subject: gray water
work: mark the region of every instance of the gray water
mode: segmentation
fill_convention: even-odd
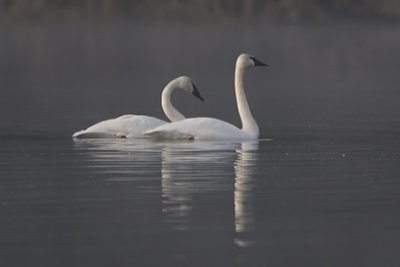
[[[152,23],[127,21],[91,22],[66,22],[56,21],[34,22],[2,22],[0,33],[0,118],[2,126],[0,130],[0,251],[2,264],[9,266],[342,266],[399,266],[400,143],[399,96],[400,38],[398,25],[373,22],[346,22],[286,25],[261,23]],[[182,74],[191,76],[205,99],[203,103],[181,92],[175,93],[173,101],[186,116],[212,116],[240,125],[233,93],[233,67],[236,56],[244,50],[269,64],[269,68],[253,68],[246,73],[246,86],[249,103],[260,127],[261,139],[256,142],[157,142],[149,140],[71,140],[71,133],[100,120],[127,113],[144,114],[164,118],[160,105],[160,92],[168,81]]]

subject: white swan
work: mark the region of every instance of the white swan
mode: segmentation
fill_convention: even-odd
[[[242,130],[231,124],[221,120],[213,118],[191,118],[159,126],[144,133],[156,139],[177,139],[212,140],[248,140],[257,139],[259,136],[259,128],[251,113],[244,90],[243,81],[244,72],[248,67],[255,66],[267,66],[267,64],[261,62],[252,56],[247,54],[240,54],[236,62],[235,75],[235,92],[238,109],[242,124]]]
[[[119,117],[102,121],[91,126],[85,130],[78,131],[71,136],[74,138],[144,138],[143,133],[146,131],[167,123],[168,122],[153,117],[142,115],[124,115]],[[185,118],[171,103],[171,95],[174,90],[178,88],[192,94],[201,100],[204,101],[196,87],[190,78],[185,76],[181,76],[173,80],[167,84],[162,93],[162,107],[167,117],[173,122],[185,119]]]

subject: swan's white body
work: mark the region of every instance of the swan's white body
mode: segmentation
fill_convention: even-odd
[[[142,133],[167,123],[166,121],[156,118],[144,115],[128,115],[125,115],[115,118],[102,121],[91,126],[84,130],[79,131],[73,134],[72,138],[146,138]],[[191,93],[202,100],[203,100],[190,78],[185,76],[181,76],[171,81],[164,89],[162,95],[162,107],[167,117],[173,122],[185,119],[185,117],[171,104],[171,95],[174,90],[178,88]]]
[[[231,124],[221,120],[213,118],[201,117],[196,118],[190,118],[177,122],[165,124],[148,131],[144,133],[156,139],[173,139],[180,140],[178,139],[197,140],[246,140],[257,139],[259,135],[245,132],[242,130]]]
[[[236,61],[235,76],[235,92],[238,109],[242,123],[242,129],[224,121],[213,118],[191,118],[159,126],[158,127],[148,131],[145,134],[157,139],[184,139],[207,140],[253,140],[259,138],[259,128],[251,113],[244,90],[243,81],[244,71],[251,66],[266,66],[266,64],[262,63],[251,56],[247,54],[241,54]]]
[[[164,121],[153,117],[142,115],[135,115],[129,114],[127,115],[123,115],[119,117],[102,121],[91,126],[84,130],[79,131],[73,134],[73,138],[143,138],[143,132],[156,127],[168,123]]]

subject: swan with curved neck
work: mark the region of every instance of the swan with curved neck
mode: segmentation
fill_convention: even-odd
[[[128,114],[115,118],[102,121],[91,126],[84,130],[78,131],[71,136],[75,138],[146,138],[143,134],[146,131],[167,123],[168,122],[153,117],[142,115],[132,115]],[[193,95],[203,101],[204,101],[195,85],[189,77],[182,76],[173,80],[167,84],[162,93],[162,107],[164,112],[170,121],[175,122],[186,118],[171,104],[171,95],[176,89],[180,89]]]
[[[237,58],[235,72],[235,92],[238,110],[242,124],[242,129],[224,121],[212,118],[191,118],[159,126],[144,133],[147,135],[157,139],[174,139],[209,140],[248,140],[257,139],[259,136],[259,129],[257,124],[251,113],[244,90],[243,80],[245,70],[250,67],[255,66],[267,66],[267,64],[263,63],[252,56],[244,53]]]

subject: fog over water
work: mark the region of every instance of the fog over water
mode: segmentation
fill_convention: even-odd
[[[2,92],[1,119],[7,126],[2,132],[32,131],[37,132],[58,131],[60,135],[68,134],[91,123],[102,119],[127,113],[154,115],[164,119],[160,105],[161,89],[176,76],[185,75],[191,76],[206,99],[204,104],[179,92],[174,95],[174,104],[188,116],[213,116],[239,124],[233,89],[234,62],[238,54],[244,51],[252,54],[271,65],[266,69],[251,69],[246,75],[246,91],[253,112],[262,129],[262,137],[268,137],[271,125],[280,124],[287,126],[296,123],[302,126],[318,122],[328,127],[335,123],[359,123],[373,119],[377,122],[384,120],[396,120],[399,114],[398,95],[399,44],[398,26],[391,24],[347,21],[334,23],[281,25],[273,23],[174,23],[122,21],[100,22],[10,22],[2,24],[0,47],[1,58]]]

